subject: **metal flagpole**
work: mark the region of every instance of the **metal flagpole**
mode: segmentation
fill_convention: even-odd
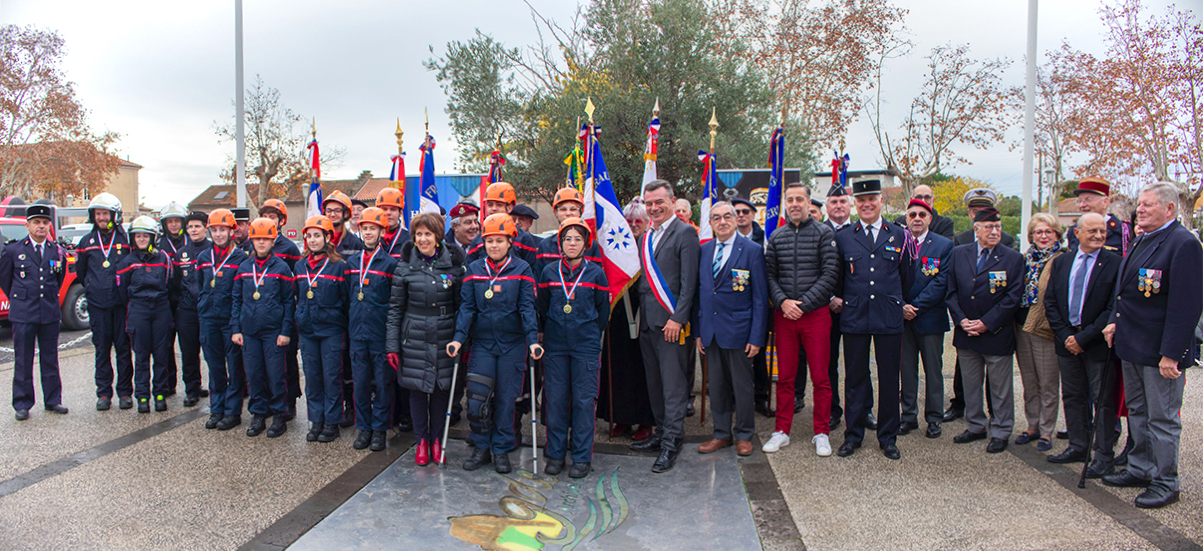
[[[1026,74],[1024,129],[1025,133],[1022,188],[1022,217],[1019,235],[1021,239],[1021,251],[1027,250],[1029,245],[1027,235],[1023,228],[1027,227],[1032,213],[1032,181],[1034,146],[1035,116],[1035,84],[1037,45],[1037,16],[1038,0],[1029,0],[1028,5],[1027,63]]]
[[[243,29],[242,0],[235,0],[235,29],[236,101],[236,158],[235,181],[237,206],[245,209],[247,202],[247,195],[245,187],[245,121],[243,67]]]
[[[715,182],[709,180],[710,176],[714,173],[713,168],[715,149],[715,139],[717,132],[718,124],[715,109],[713,106],[712,117],[708,124],[711,129],[709,133],[710,137],[710,144],[709,155],[705,171],[705,176],[708,180],[708,185],[713,191],[715,188]],[[708,361],[704,353],[700,350],[698,355],[701,362],[702,380],[700,424],[705,427],[706,420],[708,385]],[[709,221],[700,220],[700,225]],[[694,332],[697,334],[698,328],[694,328]],[[712,203],[716,197],[711,196]],[[704,189],[704,194],[708,191]]]
[[[609,419],[608,436],[608,441],[613,440],[614,418],[613,392],[612,350],[610,345],[611,339],[609,328],[604,335],[607,359],[607,363],[606,367],[607,371],[608,393],[608,415]]]

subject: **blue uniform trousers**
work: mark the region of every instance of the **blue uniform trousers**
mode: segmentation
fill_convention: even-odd
[[[181,353],[181,360],[180,367],[186,395],[191,396],[198,396],[202,387],[202,377],[200,368],[199,319],[199,312],[194,308],[178,307],[174,315],[176,336]],[[174,380],[170,383],[175,384]]]
[[[304,390],[306,401],[309,422],[325,424],[337,424],[342,422],[341,391],[341,379],[344,335],[338,334],[327,337],[313,337],[301,336],[300,349],[306,384]]]
[[[277,333],[271,333],[261,336],[252,336],[244,334],[243,356],[249,390],[248,411],[254,415],[281,415],[286,413],[287,407],[285,402],[287,387],[285,372],[285,355],[288,347],[277,346]]]
[[[40,373],[44,407],[61,404],[61,383],[57,352],[60,321],[44,324],[11,322],[15,353],[15,362],[13,380],[13,405],[16,410],[29,410],[35,403],[33,378],[33,349],[36,341],[39,352]]]
[[[171,360],[174,356],[172,345],[174,321],[166,300],[161,300],[150,306],[131,303],[127,312],[126,329],[129,334],[135,358],[134,371],[134,395],[137,400],[149,399],[152,395],[165,396],[170,391],[171,377]]]
[[[200,340],[206,363],[209,369],[210,396],[209,401],[211,414],[241,415],[245,376],[240,347],[231,341],[231,332],[228,321],[202,318],[200,322]]]
[[[95,372],[95,381],[98,397],[114,397],[114,364],[110,353],[115,349],[116,353],[116,392],[119,397],[133,396],[133,369],[130,340],[125,330],[126,307],[122,305],[109,308],[96,307],[89,304],[87,309],[94,348]]]
[[[869,369],[870,346],[872,341],[875,354],[878,376],[878,422],[877,437],[880,445],[895,444],[901,420],[899,400],[901,380],[900,367],[902,356],[902,334],[869,335],[844,333],[846,366],[846,420],[845,441],[862,442],[864,438],[866,414],[873,408],[873,389]]]
[[[570,443],[570,426],[572,457],[574,463],[591,462],[594,438],[596,401],[599,389],[600,354],[548,349],[543,359],[546,420],[548,435],[546,453],[549,458],[563,459],[566,454],[566,444]]]
[[[493,426],[489,434],[471,433],[474,447],[478,449],[490,449],[492,453],[496,454],[509,452],[517,447],[516,430],[515,402],[522,390],[525,372],[524,365],[527,349],[521,342],[500,354],[483,346],[473,346],[470,356],[468,372],[494,378],[494,390],[492,422]],[[472,394],[483,394],[488,391],[471,382],[467,384]],[[469,412],[477,411],[481,405],[479,401],[469,398]]]
[[[396,373],[387,363],[385,342],[376,340],[362,340],[352,338],[351,343],[351,359],[354,383],[355,425],[358,430],[387,431],[391,422],[393,390]]]

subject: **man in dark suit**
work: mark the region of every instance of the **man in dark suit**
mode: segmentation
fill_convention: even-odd
[[[983,406],[983,386],[985,377],[994,411],[990,421],[990,441],[987,447],[987,453],[999,453],[1006,449],[1014,425],[1013,356],[1015,349],[1014,317],[1024,291],[1024,261],[1021,254],[1001,243],[1002,229],[998,212],[991,207],[977,211],[973,228],[978,239],[974,243],[955,247],[952,256],[953,271],[948,280],[947,304],[955,327],[954,345],[963,371],[963,390],[966,397],[966,417],[970,428],[954,438],[954,443],[965,443],[988,438],[987,418]]]
[[[1116,298],[1109,324],[1103,334],[1122,362],[1125,399],[1129,412],[1129,427],[1135,441],[1126,469],[1103,477],[1104,484],[1119,487],[1147,487],[1146,491],[1136,497],[1135,504],[1141,508],[1157,508],[1178,502],[1180,486],[1178,471],[1179,442],[1182,423],[1180,416],[1185,381],[1181,369],[1194,361],[1195,330],[1201,317],[1202,287],[1201,263],[1203,257],[1200,241],[1176,220],[1178,213],[1178,189],[1175,184],[1160,182],[1143,188],[1138,198],[1137,224],[1143,232],[1132,244],[1120,267],[1115,289]]]
[[[1108,213],[1108,208],[1110,201],[1110,183],[1106,180],[1096,177],[1090,177],[1081,179],[1074,193],[1076,200],[1076,204],[1082,214],[1095,213],[1104,216],[1107,233],[1107,237],[1104,244],[1106,250],[1123,256],[1125,249],[1132,239],[1132,230],[1129,223],[1120,221],[1115,215]],[[1071,250],[1077,250],[1079,239],[1074,231],[1078,224],[1071,226],[1067,234],[1067,244]]]
[[[846,403],[849,413],[849,421],[844,434],[845,440],[836,453],[842,457],[851,456],[861,444],[865,433],[864,414],[873,407],[867,389],[872,388],[870,373],[870,348],[873,343],[878,377],[878,417],[877,438],[884,456],[896,461],[901,455],[896,444],[900,422],[899,402],[902,337],[904,326],[903,300],[904,290],[910,288],[916,243],[905,230],[881,217],[881,183],[874,179],[853,182],[853,193],[859,221],[835,234],[835,241],[840,254],[838,272],[841,276],[835,293],[842,316],[841,328],[844,340],[846,363]]]
[[[770,406],[769,396],[771,388],[771,382],[766,359],[766,350],[764,346],[753,359],[754,408],[756,412],[768,417],[772,417],[776,414]],[[756,206],[749,200],[741,198],[735,198],[730,201],[736,213],[736,233],[741,236],[752,241],[763,249],[765,242],[765,232],[755,220],[757,212]]]
[[[929,223],[934,217],[934,211],[928,203],[920,199],[912,199],[905,215],[908,222],[908,229],[917,243],[917,261],[913,268],[914,281],[904,294],[904,325],[901,372],[901,417],[900,434],[905,435],[918,428],[918,407],[919,361],[923,360],[925,384],[925,403],[924,416],[927,423],[926,437],[938,438],[941,434],[944,383],[943,376],[943,350],[944,334],[950,330],[945,297],[953,247],[952,241],[931,231]]]
[[[976,188],[964,194],[963,201],[966,205],[970,220],[974,222],[977,212],[988,208],[993,209],[998,196],[994,191],[984,188]],[[962,375],[960,361],[955,361],[955,365],[953,381],[953,395],[949,407],[943,415],[943,420],[947,422],[962,417],[965,410],[965,401],[963,393]],[[954,247],[977,242],[976,233],[973,228],[954,236]],[[1013,236],[1001,230],[1000,244],[1018,250],[1018,245]],[[987,401],[988,409],[993,415],[992,403]]]
[[[27,237],[7,244],[0,255],[0,288],[10,301],[9,319],[11,323],[14,346],[13,403],[16,420],[21,421],[28,419],[30,409],[35,403],[33,376],[33,353],[36,341],[39,356],[44,407],[47,412],[65,414],[69,409],[61,404],[61,383],[57,353],[61,316],[58,300],[60,287],[66,274],[66,252],[49,238],[52,226],[53,206],[38,204],[27,207],[26,218]]]
[[[949,218],[938,214],[935,209],[934,204],[934,193],[930,186],[924,185],[919,185],[914,188],[911,200],[919,200],[930,206],[931,212],[931,219],[928,226],[928,231],[951,240],[955,238],[953,221]],[[904,227],[909,227],[909,222],[905,214],[896,218],[895,223]]]
[[[684,421],[689,397],[688,373],[694,366],[688,364],[689,353],[687,341],[689,331],[685,327],[691,316],[698,283],[699,243],[697,232],[674,215],[675,198],[671,184],[664,180],[655,180],[645,185],[644,200],[652,226],[645,234],[640,250],[641,264],[646,274],[639,282],[642,314],[640,341],[642,356],[645,363],[649,394],[657,429],[653,437],[632,445],[632,449],[639,451],[661,450],[651,470],[658,473],[672,469],[682,446]]]
[[[1114,302],[1113,291],[1121,259],[1120,255],[1104,250],[1107,232],[1105,219],[1097,213],[1088,213],[1080,217],[1075,231],[1077,247],[1053,260],[1044,299],[1046,317],[1053,332],[1061,379],[1063,404],[1069,441],[1069,446],[1064,452],[1046,457],[1051,463],[1067,463],[1085,461],[1087,454],[1088,432],[1092,415],[1090,405],[1092,397],[1101,397],[1101,383],[1109,351],[1102,334]],[[1094,460],[1088,471],[1088,477],[1098,478],[1113,471],[1113,450],[1117,436],[1110,423],[1098,423],[1095,441]]]
[[[709,221],[715,238],[701,246],[698,293],[694,326],[698,331],[697,345],[699,353],[706,355],[709,378],[709,392],[713,417],[713,438],[698,447],[699,453],[710,453],[731,445],[734,431],[737,455],[745,456],[751,455],[754,426],[752,359],[766,343],[768,296],[764,260],[762,248],[753,242],[736,234],[735,215],[731,203],[719,202],[711,207]],[[733,432],[733,409],[735,413],[735,423]]]

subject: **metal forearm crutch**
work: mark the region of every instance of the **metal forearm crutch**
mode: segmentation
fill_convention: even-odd
[[[533,463],[532,476],[538,478],[539,474],[538,465],[537,440],[538,420],[538,406],[536,400],[536,388],[535,357],[528,355],[529,360],[528,365],[530,373],[531,383],[531,401],[532,443]]]
[[[453,370],[453,374],[449,391],[448,407],[445,418],[445,425],[441,442],[439,462],[441,468],[445,466],[445,458],[447,447],[447,441],[454,402],[452,398],[455,394],[455,388],[460,360],[459,349],[454,359]]]

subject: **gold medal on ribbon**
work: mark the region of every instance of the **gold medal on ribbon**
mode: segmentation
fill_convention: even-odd
[[[572,312],[572,308],[570,304],[566,303],[564,307],[563,306],[563,310],[565,314],[569,314]]]
[[[314,298],[314,294],[312,290],[308,290],[306,295],[308,299],[312,299]]]
[[[254,300],[259,300],[261,296],[259,292],[257,291],[255,291],[252,296]]]
[[[215,288],[216,286],[216,277],[215,279],[211,280],[211,287]]]
[[[493,289],[487,289],[484,294],[485,298],[489,299],[493,298],[494,294],[492,290]]]
[[[102,264],[103,267],[106,268],[110,267],[110,262],[106,259]]]
[[[363,301],[364,299],[364,295],[363,291],[360,291],[358,295],[358,299],[359,301]]]

